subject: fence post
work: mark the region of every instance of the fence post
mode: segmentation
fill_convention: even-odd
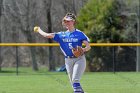
[[[19,62],[18,58],[19,60],[18,55],[18,46],[16,46],[16,75],[20,74],[19,73],[18,69],[19,65],[19,63],[18,60]]]
[[[113,46],[113,71],[114,75],[116,71],[116,57],[115,50],[115,46]]]
[[[137,43],[140,43],[140,30],[139,32],[140,28],[139,30],[140,20],[140,16],[139,18],[140,14],[140,11],[139,13],[140,9],[139,10],[140,5],[140,1],[139,4],[139,6],[138,5],[137,8],[137,12],[138,10],[137,15],[136,13],[137,17]],[[140,47],[138,45],[137,48],[137,57],[136,70],[138,72],[140,72]]]

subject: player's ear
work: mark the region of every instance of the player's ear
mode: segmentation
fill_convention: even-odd
[[[76,19],[74,22],[74,25],[78,24],[77,23]]]

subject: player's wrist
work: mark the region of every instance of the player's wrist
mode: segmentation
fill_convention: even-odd
[[[86,47],[84,49],[83,47],[83,52],[86,52],[90,50],[88,49],[90,48]]]
[[[83,52],[87,52],[87,49],[86,48],[82,48],[83,50]]]

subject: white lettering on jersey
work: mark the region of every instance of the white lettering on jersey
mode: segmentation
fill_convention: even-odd
[[[66,38],[61,40],[63,40],[63,42],[78,42],[78,39],[76,38]]]

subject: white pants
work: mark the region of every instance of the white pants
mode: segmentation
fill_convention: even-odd
[[[67,71],[71,84],[76,83],[80,83],[80,81],[81,77],[85,70],[86,66],[86,60],[85,55],[83,55],[77,58],[65,58],[65,63]]]

